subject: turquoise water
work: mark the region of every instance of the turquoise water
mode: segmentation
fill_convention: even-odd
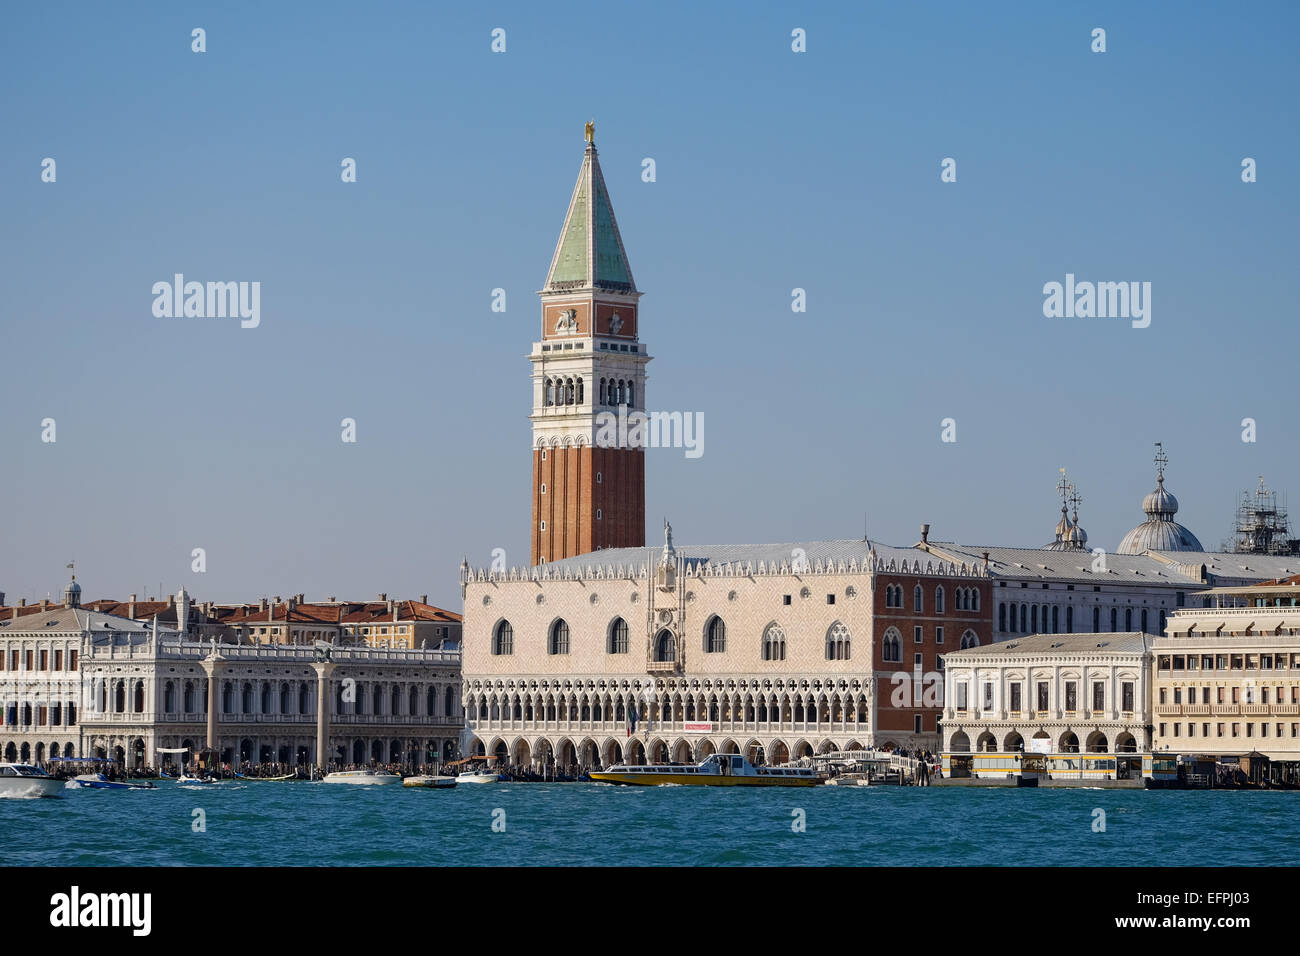
[[[6,865],[643,865],[1287,865],[1300,857],[1300,792],[1069,790],[820,787],[804,789],[624,788],[593,784],[511,784],[464,786],[444,792],[387,787],[350,787],[301,782],[234,783],[190,788],[166,781],[152,792],[71,790],[54,800],[0,800],[0,857]],[[1093,832],[1096,808],[1105,810],[1106,832]],[[795,810],[803,810],[807,831],[794,833]],[[199,809],[207,832],[193,831]],[[493,832],[493,820],[504,821],[504,832]]]

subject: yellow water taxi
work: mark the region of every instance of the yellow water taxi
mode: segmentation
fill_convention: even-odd
[[[819,785],[824,777],[810,767],[754,767],[744,756],[737,754],[712,754],[696,766],[682,765],[617,765],[603,771],[592,771],[589,775],[591,781],[625,785],[659,786],[673,784],[687,786],[767,786],[800,787]]]

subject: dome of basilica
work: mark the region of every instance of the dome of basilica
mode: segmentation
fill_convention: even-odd
[[[1142,509],[1147,516],[1145,521],[1127,533],[1116,550],[1117,554],[1138,554],[1148,550],[1171,551],[1201,551],[1205,549],[1193,533],[1173,519],[1178,510],[1178,501],[1173,494],[1165,490],[1163,472],[1167,459],[1157,442],[1157,488],[1143,498]]]

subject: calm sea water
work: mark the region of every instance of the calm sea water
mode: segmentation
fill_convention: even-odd
[[[327,865],[331,866],[440,865],[1285,865],[1300,857],[1300,792],[1038,790],[876,787],[747,790],[703,788],[624,788],[593,784],[507,784],[461,787],[443,792],[387,787],[351,787],[302,782],[228,783],[192,788],[165,781],[153,792],[69,790],[58,800],[0,800],[0,859],[6,865]],[[1105,810],[1106,832],[1093,832],[1096,808]],[[207,832],[194,832],[195,809],[203,811]],[[801,810],[807,830],[793,831]],[[504,820],[505,832],[493,832],[493,820]]]

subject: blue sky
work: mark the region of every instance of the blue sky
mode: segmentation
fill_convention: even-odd
[[[1059,466],[1076,478],[1092,544],[1114,548],[1153,485],[1152,442],[1165,441],[1181,519],[1211,548],[1227,535],[1236,497],[1260,475],[1300,498],[1300,445],[1292,412],[1297,191],[1295,5],[1256,4],[1247,15],[1216,4],[933,4],[513,4],[113,5],[86,3],[0,9],[0,258],[0,495],[7,504],[0,586],[11,601],[57,593],[72,558],[91,597],[187,587],[200,599],[424,593],[457,610],[459,559],[487,565],[495,547],[526,563],[529,525],[529,347],[540,331],[537,300],[582,155],[582,123],[594,116],[603,169],[642,299],[641,333],[651,352],[648,407],[705,414],[705,455],[651,449],[646,472],[650,540],[666,514],[682,544],[861,536],[907,545],[929,521],[935,538],[1033,547],[1051,538]],[[154,318],[151,286],[179,271],[192,279],[261,281],[261,327],[242,330],[236,320]],[[1043,317],[1041,286],[1070,272],[1082,279],[1152,282],[1152,323]],[[357,159],[358,183],[340,183],[341,158]],[[957,159],[957,183],[939,182],[942,158]],[[340,442],[342,418],[357,419],[358,443]],[[1240,161],[1256,158],[1259,182],[1241,183]],[[190,52],[192,27],[207,30],[207,53]],[[791,313],[792,288],[807,289],[808,312]],[[1107,29],[1107,53],[1090,52],[1090,31]],[[1242,418],[1257,419],[1258,442],[1240,441]],[[792,28],[807,30],[807,53],[790,52]],[[57,183],[40,182],[42,158],[57,160]],[[940,442],[942,418],[957,419],[957,442]],[[206,574],[189,571],[194,547],[207,550]],[[57,442],[41,443],[43,418],[57,420]],[[657,182],[641,182],[642,158],[656,159]],[[507,290],[507,312],[489,310],[495,287]],[[506,29],[507,52],[490,52],[495,27]]]

